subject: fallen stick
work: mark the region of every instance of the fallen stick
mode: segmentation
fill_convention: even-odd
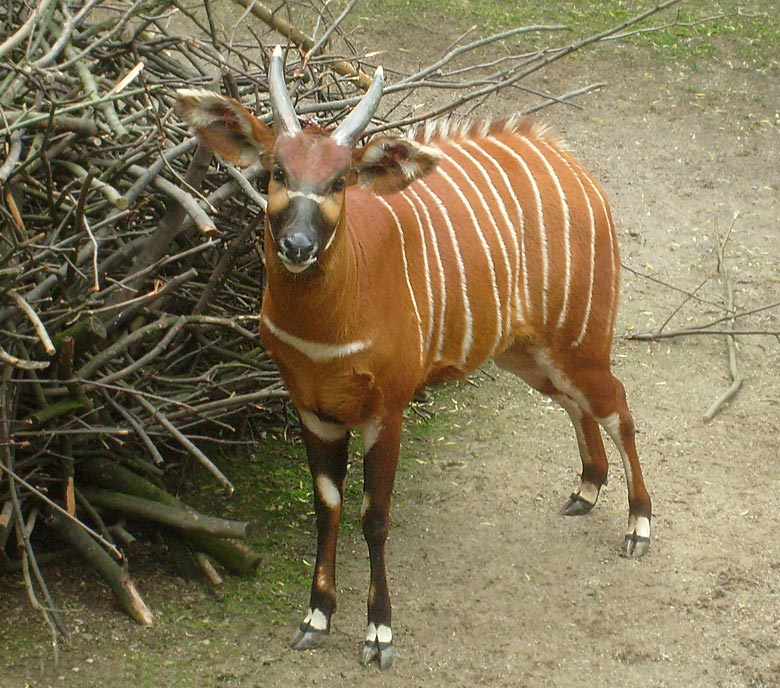
[[[133,581],[125,569],[114,561],[80,526],[65,518],[60,513],[52,511],[49,515],[49,525],[69,544],[79,553],[86,562],[102,575],[114,592],[122,608],[135,620],[142,625],[150,625],[153,621],[153,615],[142,598]]]
[[[248,522],[234,521],[203,515],[193,510],[165,504],[160,502],[105,489],[84,486],[81,491],[85,498],[95,506],[120,512],[127,515],[173,527],[185,533],[200,533],[223,539],[247,539],[253,526]]]
[[[728,348],[729,370],[732,382],[728,388],[714,400],[703,415],[703,422],[710,422],[723,406],[727,402],[735,396],[743,384],[744,378],[738,368],[736,343],[733,331],[733,319],[726,322],[727,332],[726,339]],[[734,313],[734,287],[725,264],[725,247],[730,237],[740,213],[736,212],[733,217],[731,224],[724,238],[721,240],[718,231],[717,254],[717,271],[723,278],[725,282],[726,298],[726,305],[728,312]]]
[[[771,336],[780,336],[780,330],[746,329],[742,330],[720,329],[688,328],[679,330],[673,330],[662,332],[626,333],[623,338],[630,340],[645,341],[652,341],[687,336],[709,335],[748,336],[762,335]]]

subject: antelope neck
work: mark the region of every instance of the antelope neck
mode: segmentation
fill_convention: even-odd
[[[276,325],[292,335],[326,344],[340,344],[349,339],[360,339],[360,333],[356,331],[359,317],[359,295],[356,250],[343,213],[334,233],[334,238],[315,264],[299,274],[292,274],[281,264],[281,260],[270,252],[266,256],[268,281],[263,303],[263,314]],[[273,245],[268,226],[266,232],[266,246]]]

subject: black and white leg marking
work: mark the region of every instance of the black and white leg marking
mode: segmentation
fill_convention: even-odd
[[[361,654],[361,661],[364,665],[376,661],[383,671],[393,664],[394,655],[393,638],[391,627],[391,605],[387,582],[385,559],[385,543],[388,535],[391,499],[400,446],[402,410],[370,422],[363,430],[365,452],[364,463],[364,489],[361,519],[365,539],[368,546],[370,563],[370,582],[367,607],[368,614],[366,639]]]
[[[583,475],[578,486],[570,496],[562,510],[562,515],[582,515],[588,513],[596,504],[599,494],[599,488],[591,483],[585,481],[584,468],[590,464],[591,460],[583,423],[584,412],[574,400],[564,394],[558,394],[554,398],[567,412],[574,427],[579,451],[583,467]]]
[[[638,558],[644,555],[649,549],[651,540],[651,531],[649,509],[647,515],[638,511],[636,505],[638,501],[636,493],[636,482],[644,486],[638,461],[632,462],[632,454],[636,454],[633,437],[633,428],[629,433],[621,427],[621,419],[617,412],[607,417],[598,420],[612,439],[619,451],[624,467],[628,489],[630,510],[627,530],[624,541],[623,552],[625,556],[632,558]],[[640,470],[639,481],[634,480],[638,477],[633,474],[635,469]]]
[[[558,394],[554,398],[567,412],[574,427],[582,465],[582,471],[580,483],[566,502],[561,513],[568,516],[582,515],[590,512],[597,502],[602,485],[606,483],[607,471],[608,470],[606,456],[601,438],[598,424],[589,412],[583,410],[575,400],[564,394]]]
[[[309,609],[306,616],[300,625],[294,637],[292,644],[293,648],[299,650],[312,649],[322,644],[329,634],[330,619],[319,609]]]
[[[292,645],[297,650],[309,649],[319,646],[330,632],[331,618],[336,606],[335,564],[337,539],[342,505],[344,480],[346,473],[349,432],[347,426],[323,420],[311,411],[299,410],[303,432],[314,488],[314,501],[317,524],[317,556],[312,583],[309,608],[306,616],[296,632]]]
[[[385,670],[391,666],[394,658],[393,638],[391,627],[381,624],[378,626],[369,621],[366,637],[362,651],[361,659],[361,663],[365,666],[376,660],[380,665],[380,669]]]

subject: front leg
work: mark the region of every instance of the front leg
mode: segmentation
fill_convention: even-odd
[[[346,426],[321,420],[316,414],[300,409],[302,431],[314,487],[314,499],[317,527],[317,554],[311,590],[309,610],[292,643],[293,648],[301,650],[316,647],[322,643],[329,633],[331,617],[336,607],[335,565],[336,561],[336,548],[343,497],[343,489],[346,472],[349,431]]]
[[[365,450],[364,463],[364,490],[361,517],[364,536],[368,546],[370,561],[370,585],[368,599],[368,623],[366,640],[362,652],[361,662],[365,665],[377,660],[382,670],[389,668],[393,660],[393,647],[391,625],[391,606],[387,582],[385,559],[385,544],[388,533],[392,491],[399,455],[402,411],[368,423],[362,429]]]

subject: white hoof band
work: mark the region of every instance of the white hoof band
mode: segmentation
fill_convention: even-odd
[[[377,642],[383,644],[388,644],[392,643],[392,631],[390,627],[382,624],[377,626],[372,622],[368,624],[366,638],[366,642],[372,643],[373,642]]]
[[[308,627],[313,630],[322,632],[327,631],[328,625],[328,621],[326,615],[321,610],[317,609],[312,610],[310,608],[304,620],[303,625]]]

